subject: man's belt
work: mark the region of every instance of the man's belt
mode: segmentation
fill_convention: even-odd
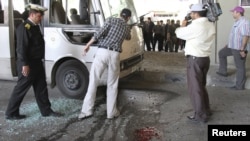
[[[99,46],[99,48],[102,48],[107,49],[112,51],[121,52],[119,49],[110,47],[103,46]]]
[[[186,55],[187,58],[194,58],[192,59],[199,58],[207,58],[209,56],[205,57],[198,57],[190,55]]]

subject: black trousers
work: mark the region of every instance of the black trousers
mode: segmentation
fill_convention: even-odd
[[[210,111],[209,98],[208,93],[206,87],[207,75],[210,65],[210,58],[208,57],[201,57],[187,56],[187,78],[188,90],[192,105],[195,113],[194,115],[196,119],[203,119],[201,120],[207,119]]]
[[[153,51],[155,51],[155,47],[157,42],[158,42],[158,51],[162,51],[163,49],[163,36],[161,34],[157,33],[156,33],[154,37]]]
[[[173,44],[171,40],[166,40],[165,47],[165,52],[169,52],[167,51],[172,52],[173,52]]]
[[[147,49],[147,51],[151,51],[151,44],[150,46],[151,42],[150,39],[151,41],[150,34],[148,32],[144,34],[144,41],[146,45]]]
[[[32,85],[34,87],[33,88],[37,104],[42,115],[47,115],[52,111],[51,108],[51,104],[48,97],[48,93],[46,80],[45,71],[42,60],[35,60],[37,61],[32,61],[29,66],[30,68],[30,72],[28,76],[24,77],[22,74],[22,65],[19,61],[17,62],[18,76],[18,80],[16,85],[9,100],[9,103],[6,112],[6,116],[14,116],[19,114],[19,109],[24,97]]]

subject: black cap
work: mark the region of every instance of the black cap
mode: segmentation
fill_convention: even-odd
[[[131,17],[131,10],[130,10],[126,8],[124,8],[121,12],[121,14],[122,16]]]

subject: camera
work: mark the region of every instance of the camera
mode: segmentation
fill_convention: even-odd
[[[218,15],[219,17],[222,13],[222,10],[219,3],[205,3],[204,5],[204,9],[208,10],[207,11],[206,17],[207,17],[210,22],[214,22],[218,20]]]
[[[210,22],[214,22],[218,20],[218,17],[222,14],[222,10],[219,3],[205,3],[204,5],[203,3],[203,8],[206,9],[207,13],[206,11],[206,16]],[[185,17],[185,20],[189,21],[192,20],[190,14],[192,13],[188,13]]]
[[[191,13],[189,13],[185,16],[185,20],[188,21],[192,20],[191,15]]]

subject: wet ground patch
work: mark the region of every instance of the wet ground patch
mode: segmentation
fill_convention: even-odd
[[[142,71],[138,71],[126,77],[121,79],[120,82],[127,81],[131,82],[132,81],[137,81],[144,82],[142,81],[149,83],[157,82],[158,83],[186,83],[186,74],[175,72],[158,72]]]
[[[125,127],[124,132],[128,138],[128,140],[139,141],[149,141],[153,139],[161,141],[164,137],[163,133],[164,129],[159,121],[161,114],[161,113],[160,109],[161,105],[166,104],[173,99],[179,96],[179,94],[170,91],[162,90],[143,91],[137,90],[130,90],[122,89],[118,99],[118,104],[120,108],[122,113],[127,117],[126,119],[127,121]]]

